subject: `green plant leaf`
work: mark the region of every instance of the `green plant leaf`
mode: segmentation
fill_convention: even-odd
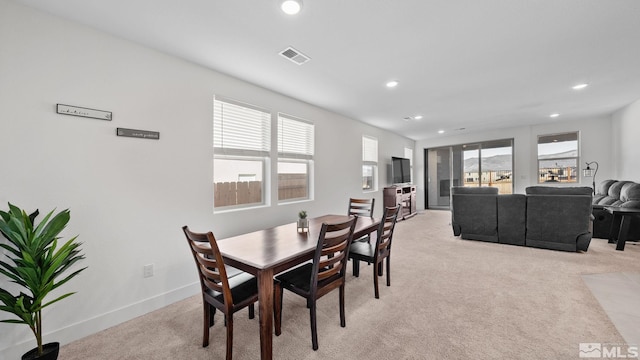
[[[55,210],[47,213],[39,223],[35,224],[36,217],[40,214],[37,210],[29,215],[23,210],[9,203],[9,211],[0,211],[0,232],[9,241],[0,245],[7,252],[1,253],[10,260],[0,262],[0,274],[25,289],[18,295],[14,295],[4,289],[0,288],[0,310],[14,315],[17,319],[0,320],[0,322],[22,324],[29,325],[40,345],[42,337],[42,324],[41,313],[42,309],[74,294],[74,292],[64,294],[50,301],[44,301],[50,292],[64,284],[87,268],[86,267],[67,273],[76,263],[84,258],[80,251],[80,245],[77,241],[77,236],[62,243],[59,236],[70,220],[70,213],[68,209],[55,213]]]

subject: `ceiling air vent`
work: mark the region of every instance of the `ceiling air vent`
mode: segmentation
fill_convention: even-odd
[[[310,58],[299,51],[291,47],[289,47],[279,53],[281,54],[280,55],[288,59],[298,65],[301,65],[305,63],[310,60]]]

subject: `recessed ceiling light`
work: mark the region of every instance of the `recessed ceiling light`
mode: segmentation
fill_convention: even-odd
[[[282,11],[289,15],[294,15],[300,12],[302,5],[302,0],[286,0],[281,3],[281,7]]]
[[[398,81],[394,80],[387,82],[386,85],[388,88],[392,88],[396,87],[399,83]]]
[[[417,115],[413,117],[415,118],[413,119],[420,120],[424,117],[421,115]]]
[[[446,131],[442,130],[439,130],[438,133],[440,134],[442,134]]]
[[[581,83],[583,84],[578,84],[572,87],[574,90],[578,90],[586,88],[586,87],[590,85],[586,83]]]
[[[561,115],[558,113],[554,113],[550,115],[549,116],[549,117],[554,118],[558,117]]]

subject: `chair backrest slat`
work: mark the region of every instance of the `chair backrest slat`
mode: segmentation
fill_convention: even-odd
[[[190,231],[187,226],[183,226],[183,231],[192,251],[192,254],[197,267],[202,290],[204,293],[208,290],[223,294],[223,299],[222,303],[226,306],[233,306],[233,301],[223,259],[214,236],[212,232],[204,233],[195,233]]]
[[[204,280],[207,286],[212,290],[219,292],[223,292],[222,279],[222,275],[221,275],[216,262],[202,256],[198,256],[197,260],[201,266],[199,268],[202,274]]]
[[[313,294],[317,289],[318,281],[322,281],[336,276],[344,278],[346,272],[347,258],[349,247],[351,243],[357,217],[350,217],[350,219],[344,222],[331,224],[323,223],[320,233],[317,246],[314,257],[311,281],[311,290]]]
[[[338,255],[331,256],[320,260],[319,265],[318,280],[323,280],[332,276],[340,272],[341,270],[341,263],[345,257],[346,252],[341,249],[336,251]]]
[[[350,198],[349,202],[348,215],[363,216],[373,217],[374,206],[375,204],[375,198],[369,199],[362,199]]]
[[[383,217],[379,226],[376,242],[376,247],[378,250],[375,255],[376,257],[389,251],[391,247],[391,244],[394,230],[400,208],[399,205],[395,207],[386,207],[384,211]]]

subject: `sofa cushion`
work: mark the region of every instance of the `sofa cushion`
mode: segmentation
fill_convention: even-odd
[[[572,251],[580,250],[585,251],[588,247],[588,242],[582,241],[579,248],[577,243],[581,236],[591,237],[589,230],[591,211],[591,192],[585,195],[550,195],[535,194],[527,196],[526,223],[526,246],[539,247],[559,250]]]
[[[596,195],[607,196],[608,194],[609,189],[611,185],[617,182],[617,180],[610,179],[602,181],[600,184],[597,185],[596,190]]]
[[[632,208],[636,209],[640,208],[640,201],[636,200],[631,200],[633,201],[628,201],[621,204],[621,207],[626,208]]]
[[[526,209],[526,196],[522,194],[505,194],[497,196],[498,228],[498,242],[501,243],[517,245],[525,245],[525,231]]]
[[[495,187],[463,187],[459,186],[461,187],[453,187],[452,190],[452,194],[498,194],[499,189]]]
[[[631,201],[640,201],[640,184],[632,182],[628,182],[623,185],[621,189],[620,196],[620,201],[624,203]]]
[[[609,189],[613,183],[617,182],[617,180],[608,179],[601,182],[596,188],[596,192],[593,198],[593,204],[596,205],[596,204],[601,205],[605,205],[607,204],[601,203],[603,199],[608,196],[608,193]]]
[[[597,204],[602,205],[620,206],[622,203],[620,197],[622,189],[625,184],[629,183],[629,181],[617,181],[612,184],[609,188],[606,196],[599,200]]]
[[[559,187],[537,186],[532,186],[525,189],[527,195],[591,195],[594,190],[590,187]]]

